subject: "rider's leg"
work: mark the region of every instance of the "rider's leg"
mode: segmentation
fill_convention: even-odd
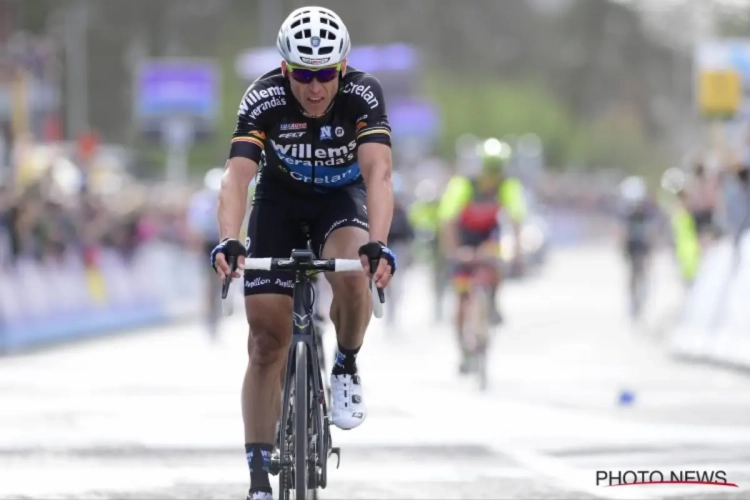
[[[498,298],[505,281],[505,276],[503,263],[498,258],[500,254],[499,250],[502,250],[500,243],[501,239],[499,229],[492,232],[488,237],[488,241],[493,243],[489,245],[492,250],[492,254],[487,256],[497,261],[488,270],[491,274],[492,279],[489,289],[489,296],[491,307],[490,313],[491,315],[491,323],[498,324],[503,322],[502,308],[500,306]]]
[[[276,424],[280,417],[281,403],[279,384],[279,376],[285,364],[291,332],[291,321],[292,303],[290,298],[283,295],[271,295],[265,294],[246,297],[246,308],[250,331],[248,346],[249,362],[246,371],[242,389],[242,410],[245,432],[246,451],[251,472],[251,491],[270,491],[268,472],[270,457],[276,438]]]
[[[341,429],[351,429],[361,424],[366,419],[366,407],[363,400],[361,383],[357,372],[356,357],[363,342],[365,331],[370,321],[372,306],[369,289],[369,281],[365,274],[360,272],[326,274],[326,278],[331,286],[332,298],[329,315],[337,336],[337,350],[331,376],[332,402],[331,421]],[[358,249],[369,241],[365,194],[360,187],[350,187],[326,198],[325,203],[311,226],[314,248],[320,248],[320,257],[325,258],[359,259]]]
[[[335,330],[338,342],[331,382],[333,395],[332,416],[333,423],[343,429],[351,429],[361,424],[366,419],[366,407],[363,400],[360,380],[357,374],[356,357],[362,345],[365,333],[371,317],[372,309],[368,278],[362,273],[339,273],[326,275],[333,292],[330,315]],[[345,227],[333,231],[328,238],[323,249],[323,258],[358,258],[358,248],[368,242],[368,233],[360,227]]]
[[[490,303],[492,307],[491,311],[493,323],[502,323],[503,321],[502,309],[499,304],[498,298],[504,283],[504,271],[501,263],[497,263],[496,265],[493,265],[491,270],[493,279],[491,283],[495,286],[490,286],[489,290],[490,294]]]
[[[246,271],[244,277],[245,304],[250,333],[248,344],[248,363],[242,389],[242,411],[244,423],[245,445],[251,480],[251,496],[262,498],[269,496],[271,492],[268,470],[271,452],[276,440],[276,427],[281,413],[281,393],[280,386],[286,361],[292,326],[292,303],[293,277],[288,273],[257,271]],[[293,248],[304,248],[304,236],[294,222],[287,219],[286,215],[289,204],[285,204],[286,200],[279,200],[284,206],[275,205],[273,201],[256,201],[249,220],[248,235],[250,242],[247,254],[252,257],[270,257],[289,256]]]
[[[452,278],[452,281],[456,295],[456,310],[454,328],[456,335],[456,339],[460,357],[460,361],[459,370],[463,373],[468,371],[469,353],[466,347],[468,345],[466,336],[467,334],[465,327],[469,303],[469,292],[471,276],[470,269],[462,267],[457,268]]]

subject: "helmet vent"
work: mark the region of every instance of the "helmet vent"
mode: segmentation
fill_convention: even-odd
[[[318,51],[319,55],[322,55],[329,54],[334,51],[332,47],[321,47]]]
[[[323,24],[327,24],[329,25],[336,30],[339,29],[338,23],[337,23],[331,19],[327,18],[321,18],[320,21]]]
[[[298,51],[303,54],[312,55],[313,53],[312,49],[311,47],[303,46],[298,46]]]

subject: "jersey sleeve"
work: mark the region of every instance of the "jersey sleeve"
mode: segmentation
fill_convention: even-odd
[[[507,210],[512,221],[517,222],[521,222],[527,216],[527,210],[523,187],[522,183],[517,179],[513,178],[509,178],[502,183],[499,189],[499,201],[502,207]]]
[[[452,178],[449,182],[446,187],[438,208],[438,219],[441,223],[445,223],[455,219],[471,200],[472,192],[471,182],[465,177],[458,176]]]
[[[356,131],[356,140],[358,145],[366,143],[378,143],[391,146],[391,130],[387,116],[385,100],[380,82],[373,76],[365,74],[364,75],[348,83],[344,87],[343,92],[351,95],[353,106]]]
[[[229,158],[242,157],[259,162],[263,151],[266,137],[266,125],[268,117],[268,101],[275,99],[261,83],[255,82],[246,91],[239,105],[236,127],[232,137],[230,149]]]

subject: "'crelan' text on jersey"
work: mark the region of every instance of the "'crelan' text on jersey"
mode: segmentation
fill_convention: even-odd
[[[302,192],[319,193],[363,182],[357,158],[357,145],[369,142],[390,145],[390,131],[382,89],[377,79],[370,75],[349,67],[340,84],[340,89],[329,110],[323,117],[311,118],[304,115],[280,69],[264,74],[249,86],[239,106],[237,126],[232,141],[230,157],[246,157],[261,164],[261,173],[255,196],[262,197],[276,187],[286,187]]]

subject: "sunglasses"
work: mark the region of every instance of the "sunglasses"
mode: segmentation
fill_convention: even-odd
[[[341,63],[334,66],[316,69],[312,69],[287,65],[287,67],[292,78],[299,83],[308,84],[312,82],[315,79],[322,83],[330,82],[337,77],[341,70]]]

